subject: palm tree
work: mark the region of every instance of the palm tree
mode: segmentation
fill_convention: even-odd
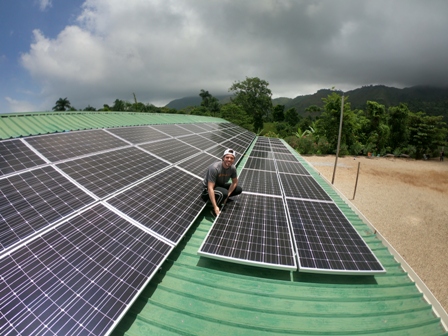
[[[52,108],[54,111],[65,111],[70,109],[71,107],[71,105],[69,101],[66,96],[66,98],[60,98],[56,101],[56,105]]]

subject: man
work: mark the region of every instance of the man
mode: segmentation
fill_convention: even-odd
[[[211,213],[217,216],[220,212],[219,205],[227,199],[230,195],[235,196],[241,194],[242,188],[238,185],[238,181],[236,168],[234,165],[236,153],[233,149],[227,149],[222,156],[222,160],[212,164],[208,168],[203,183],[204,190],[201,196],[204,201],[210,201],[213,208]],[[231,179],[231,183],[227,182]]]

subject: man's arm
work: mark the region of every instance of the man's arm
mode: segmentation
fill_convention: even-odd
[[[215,183],[209,181],[207,186],[208,192],[209,197],[213,207],[213,209],[216,215],[218,215],[220,211],[218,206],[216,202],[215,195],[214,191]]]
[[[232,178],[232,182],[228,190],[228,198],[231,194],[235,189],[238,183],[238,178],[236,177],[234,178]]]

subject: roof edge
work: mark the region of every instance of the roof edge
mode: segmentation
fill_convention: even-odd
[[[348,198],[327,179],[324,175],[320,174],[320,175],[328,184],[361,219],[368,227],[372,229],[377,238],[382,242],[400,265],[401,268],[406,272],[408,276],[422,294],[425,300],[430,304],[435,315],[440,318],[443,328],[448,332],[448,314],[431,291],[412,268],[399,253],[376,228],[364,215]],[[304,157],[303,158],[313,170],[319,173],[315,167]]]

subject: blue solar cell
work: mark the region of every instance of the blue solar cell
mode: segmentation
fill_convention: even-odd
[[[207,257],[271,268],[286,269],[296,269],[296,264],[284,206],[281,198],[247,194],[243,193],[233,202],[226,206],[219,216],[199,249],[198,253]]]
[[[386,272],[381,264],[355,229],[337,206],[333,203],[304,201],[291,199],[287,199],[287,203],[299,258],[299,270],[303,271],[323,273],[368,274]]]
[[[158,269],[172,249],[170,245],[144,232],[101,205],[97,205],[64,223],[0,260],[0,285],[2,296],[0,303],[0,309],[4,323],[2,327],[2,335],[18,334],[22,335],[39,334],[66,335],[103,335],[108,333],[122,312],[126,310],[136,296]]]

